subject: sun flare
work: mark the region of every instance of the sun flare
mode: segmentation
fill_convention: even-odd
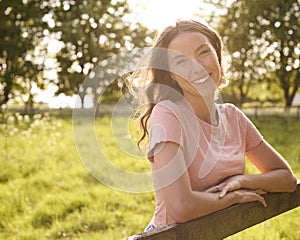
[[[205,4],[200,0],[187,0],[183,1],[165,0],[154,0],[150,1],[142,0],[128,0],[128,1],[136,16],[138,20],[148,27],[154,29],[161,30],[167,26],[175,23],[177,19],[187,19],[196,18],[200,19],[199,13],[205,9],[206,13],[213,9],[211,9],[211,5]]]

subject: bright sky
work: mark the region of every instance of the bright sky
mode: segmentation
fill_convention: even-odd
[[[148,0],[127,0],[131,8],[139,21],[143,23],[146,26],[150,28],[156,29],[160,31],[165,27],[169,25],[173,25],[177,19],[190,19],[195,17],[195,13],[199,14],[200,12],[205,13],[212,11],[212,5],[204,4],[202,0]],[[200,20],[199,16],[197,18]]]

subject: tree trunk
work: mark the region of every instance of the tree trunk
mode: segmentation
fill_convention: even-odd
[[[294,98],[299,87],[297,83],[294,84],[291,94],[290,92],[289,94],[289,88],[285,88],[284,90],[285,104],[285,108],[290,108],[292,104]]]
[[[5,76],[6,82],[5,80],[6,85],[5,85],[3,90],[4,90],[3,98],[1,98],[0,105],[1,106],[6,104],[9,100],[9,95],[11,92],[13,80],[13,74],[10,72],[6,72]]]
[[[34,112],[34,108],[33,95],[30,94],[28,101],[25,103],[25,110],[24,108],[25,114],[27,114],[31,117],[29,118],[33,117]]]

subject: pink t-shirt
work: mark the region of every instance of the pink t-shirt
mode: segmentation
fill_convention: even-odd
[[[251,121],[238,108],[231,104],[217,104],[217,110],[219,118],[218,125],[216,126],[211,125],[197,118],[192,109],[186,101],[182,100],[175,103],[169,100],[165,100],[158,103],[154,108],[150,117],[149,124],[149,133],[148,156],[149,160],[153,163],[153,151],[157,143],[170,142],[177,143],[182,148],[188,171],[190,178],[192,189],[199,191],[204,191],[210,187],[216,185],[227,177],[239,174],[244,174],[245,170],[245,156],[246,152],[258,146],[262,142],[263,138]],[[162,226],[175,222],[168,213],[163,199],[159,190],[156,190],[156,207],[152,223],[155,227]]]

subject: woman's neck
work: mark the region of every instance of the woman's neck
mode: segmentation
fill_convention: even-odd
[[[204,96],[206,97],[198,96],[185,96],[186,100],[190,103],[194,111],[194,112],[198,118],[214,126],[218,124],[218,118],[217,109],[214,98],[214,93],[213,96]]]

